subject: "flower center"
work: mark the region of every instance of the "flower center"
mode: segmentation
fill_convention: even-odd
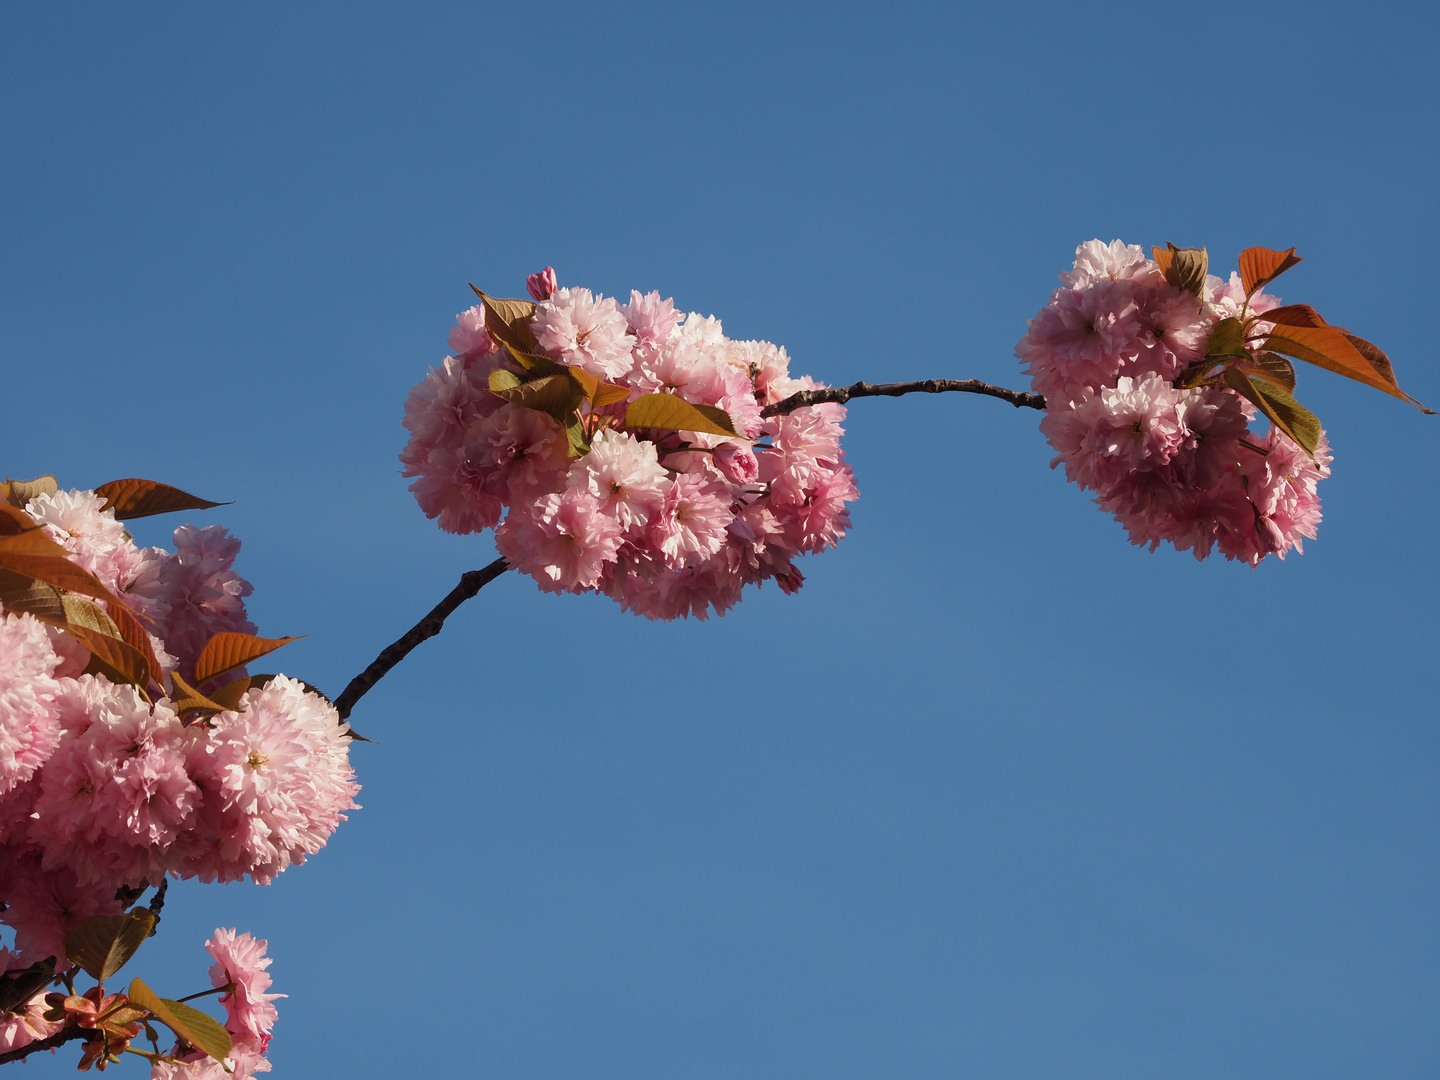
[[[264,754],[257,751],[252,751],[246,759],[246,765],[253,770],[257,770],[268,763],[268,757]]]

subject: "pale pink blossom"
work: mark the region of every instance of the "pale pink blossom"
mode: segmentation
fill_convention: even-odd
[[[607,563],[614,561],[624,538],[619,524],[594,495],[583,489],[569,488],[562,493],[540,497],[531,504],[514,507],[496,534],[496,546],[509,563],[536,580],[542,590],[550,592],[581,591],[596,587]]]
[[[465,460],[478,468],[486,491],[508,505],[528,501],[562,486],[569,465],[567,438],[559,425],[548,414],[506,403],[493,415],[477,420],[466,433]]]
[[[100,677],[87,675],[78,680],[64,680],[58,705],[62,718],[82,712],[89,721],[82,729],[71,726],[36,781],[39,787],[26,837],[44,850],[44,869],[70,868],[82,885],[98,882],[133,882],[165,873],[167,851],[191,823],[201,796],[185,769],[188,737],[177,716],[162,701],[151,706],[130,686],[117,686]]]
[[[662,506],[649,527],[649,541],[673,570],[699,563],[719,551],[727,536],[727,529],[734,516],[730,508],[730,499],[727,490],[696,473],[675,475],[665,494]]]
[[[531,322],[531,328],[540,347],[551,357],[567,365],[581,368],[599,378],[614,379],[624,375],[631,367],[631,341],[626,320],[613,298],[593,295],[588,288],[562,288],[538,305]]]
[[[748,485],[756,482],[759,475],[759,464],[751,447],[725,442],[715,447],[712,455],[715,466],[725,478],[735,484]]]
[[[16,615],[0,608],[0,796],[4,796],[30,779],[51,755],[59,742],[61,729],[55,704],[59,686],[53,676],[61,661],[53,648],[45,626],[28,613]]]
[[[68,865],[46,870],[41,866],[42,852],[34,847],[9,846],[0,848],[0,899],[8,905],[3,920],[15,930],[15,942],[23,966],[53,955],[61,966],[65,958],[65,937],[78,923],[91,916],[118,914],[124,906],[114,898],[117,882],[81,883]]]
[[[0,1053],[18,1049],[56,1033],[64,1027],[64,1021],[46,1021],[42,1015],[48,1008],[44,1001],[44,991],[50,987],[43,987],[27,1002],[21,1003],[8,1012],[0,1010]],[[0,972],[28,967],[30,962],[22,959],[19,953],[0,947]]]
[[[668,474],[659,462],[654,442],[638,440],[628,433],[606,430],[598,433],[592,442],[590,452],[570,467],[567,483],[571,488],[587,490],[616,520],[623,534],[632,534],[643,528],[660,509],[668,486]]]
[[[106,500],[91,491],[60,490],[36,496],[25,506],[26,513],[42,526],[47,534],[67,550],[75,563],[92,574],[114,592],[123,592],[139,569],[141,554],[111,509],[103,509]]]
[[[675,308],[673,299],[667,298],[662,300],[657,290],[644,295],[632,289],[630,303],[621,307],[635,340],[635,348],[652,354],[662,346],[676,330],[684,315]]]
[[[1096,239],[1077,246],[1073,269],[1058,276],[1065,286],[1074,289],[1081,289],[1108,282],[1153,280],[1159,276],[1154,264],[1148,260],[1142,248],[1137,245],[1128,245],[1117,239],[1107,245]]]
[[[1260,437],[1248,427],[1257,410],[1227,386],[1210,384],[1183,389],[1172,384],[1188,368],[1203,374],[1206,343],[1216,320],[1272,310],[1280,300],[1258,292],[1247,301],[1239,275],[1206,278],[1201,299],[1161,282],[1154,266],[1135,249],[1095,242],[1080,246],[1074,271],[1061,277],[1070,288],[1057,291],[1017,347],[1037,390],[1047,396],[1047,414],[1040,424],[1071,481],[1096,493],[1096,503],[1124,526],[1133,542],[1153,548],[1166,541],[1203,559],[1214,551],[1254,565],[1270,554],[1283,555],[1314,535],[1320,518],[1317,483],[1329,473],[1329,448],[1323,437],[1314,461],[1279,431]]]
[[[491,353],[497,348],[486,329],[484,307],[476,305],[456,315],[456,326],[449,331],[447,344],[458,355]]]
[[[194,827],[184,839],[171,868],[208,880],[235,881],[247,875],[261,885],[322,849],[348,810],[357,807],[353,797],[360,791],[348,759],[350,736],[333,705],[295,680],[280,676],[244,694],[239,712],[218,713],[209,732],[189,745],[187,766],[204,799]]]
[[[232,1032],[256,1039],[271,1031],[277,1018],[277,1011],[272,1002],[287,995],[267,993],[273,981],[267,970],[273,961],[265,955],[268,945],[266,939],[256,939],[248,932],[237,935],[234,928],[227,930],[218,927],[205,947],[215,961],[209,970],[212,987],[231,987],[220,999],[227,1011],[226,1028]]]

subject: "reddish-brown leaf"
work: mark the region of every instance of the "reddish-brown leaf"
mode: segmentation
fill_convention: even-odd
[[[119,521],[190,509],[206,509],[225,504],[204,499],[171,486],[148,480],[131,478],[108,482],[95,489],[95,493],[106,499],[105,509],[113,509],[115,516]]]
[[[1398,386],[1391,363],[1387,355],[1371,342],[1347,332],[1345,336],[1356,349],[1370,364],[1382,378],[1393,386]]]
[[[120,600],[92,574],[61,556],[32,554],[7,550],[0,546],[0,567],[68,591],[105,600],[111,604],[120,605]]]
[[[93,629],[72,623],[66,629],[84,644],[92,653],[91,667],[95,666],[98,660],[100,672],[115,681],[130,683],[143,690],[149,684],[149,666],[144,656],[137,650],[122,640]]]
[[[1208,268],[1208,254],[1206,249],[1183,249],[1167,241],[1167,248],[1163,252],[1158,248],[1152,248],[1155,259],[1166,280],[1170,284],[1199,296],[1203,290]]]
[[[46,532],[36,525],[27,530],[18,531],[0,539],[0,551],[20,554],[67,558],[69,554],[65,548],[50,538]]]
[[[1243,284],[1247,297],[1263,286],[1300,262],[1303,258],[1295,256],[1293,247],[1283,252],[1261,247],[1250,247],[1241,252],[1239,259],[1239,267]]]
[[[498,341],[528,353],[539,353],[539,348],[529,324],[536,307],[535,303],[527,300],[501,299],[488,296],[471,283],[470,287],[481,300],[485,313],[486,330]]]
[[[1323,317],[1309,304],[1291,304],[1261,313],[1257,313],[1259,319],[1281,325],[1301,327],[1323,327],[1329,325]]]
[[[0,501],[0,536],[11,536],[38,529],[37,523],[21,510],[6,503]]]
[[[293,636],[274,639],[266,639],[247,634],[234,632],[223,632],[215,635],[206,643],[196,661],[195,678],[198,683],[204,683],[226,672],[242,666],[285,645],[299,639]]]
[[[1328,326],[1303,327],[1282,325],[1277,327],[1266,340],[1263,347],[1316,365],[1373,387],[1405,401],[1426,412],[1432,412],[1393,383],[1393,372],[1381,372],[1342,329]]]
[[[116,625],[123,639],[145,657],[152,680],[158,684],[163,682],[163,672],[157,658],[149,635],[132,612],[123,604],[113,604],[109,604],[109,615]]]

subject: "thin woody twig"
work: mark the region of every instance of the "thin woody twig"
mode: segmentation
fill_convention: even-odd
[[[342,719],[347,718],[356,702],[418,645],[427,639],[439,633],[447,617],[482,588],[509,568],[505,558],[499,558],[481,570],[465,572],[453,590],[407,633],[382,651],[364,671],[351,680],[334,702]]]
[[[55,1034],[48,1037],[0,1054],[0,1064],[22,1060],[32,1053],[53,1050],[73,1040],[90,1037],[96,1037],[100,1034],[95,1030],[76,1026],[65,1028]]]
[[[1044,410],[1046,406],[1045,398],[1039,394],[1011,390],[976,380],[931,379],[919,381],[875,385],[862,381],[846,387],[800,391],[781,401],[766,407],[761,416],[785,415],[801,407],[824,403],[842,404],[856,397],[887,396],[891,397],[914,393],[966,392],[995,397],[1007,401],[1015,406]]]
[[[353,678],[334,702],[342,719],[347,719],[356,702],[423,641],[439,633],[446,618],[487,584],[509,568],[502,557],[481,570],[467,572],[456,587],[435,608],[398,640],[389,646],[359,675]],[[911,393],[966,392],[999,398],[1016,406],[1045,410],[1045,397],[1034,393],[1015,391],[976,380],[931,379],[921,381],[875,385],[862,381],[847,387],[801,391],[763,409],[762,416],[784,415],[802,407],[824,403],[844,403],[855,397],[899,396]]]

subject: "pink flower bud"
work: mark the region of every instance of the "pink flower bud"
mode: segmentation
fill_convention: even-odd
[[[538,302],[549,299],[555,292],[558,287],[557,279],[553,267],[548,266],[542,271],[527,276],[527,290],[532,298]]]
[[[792,595],[799,591],[803,584],[804,578],[800,570],[792,565],[784,574],[776,574],[775,579],[782,591],[788,595]]]
[[[717,468],[727,479],[738,484],[749,484],[756,481],[759,473],[759,466],[757,458],[749,448],[729,443],[724,443],[714,449],[713,460]]]

